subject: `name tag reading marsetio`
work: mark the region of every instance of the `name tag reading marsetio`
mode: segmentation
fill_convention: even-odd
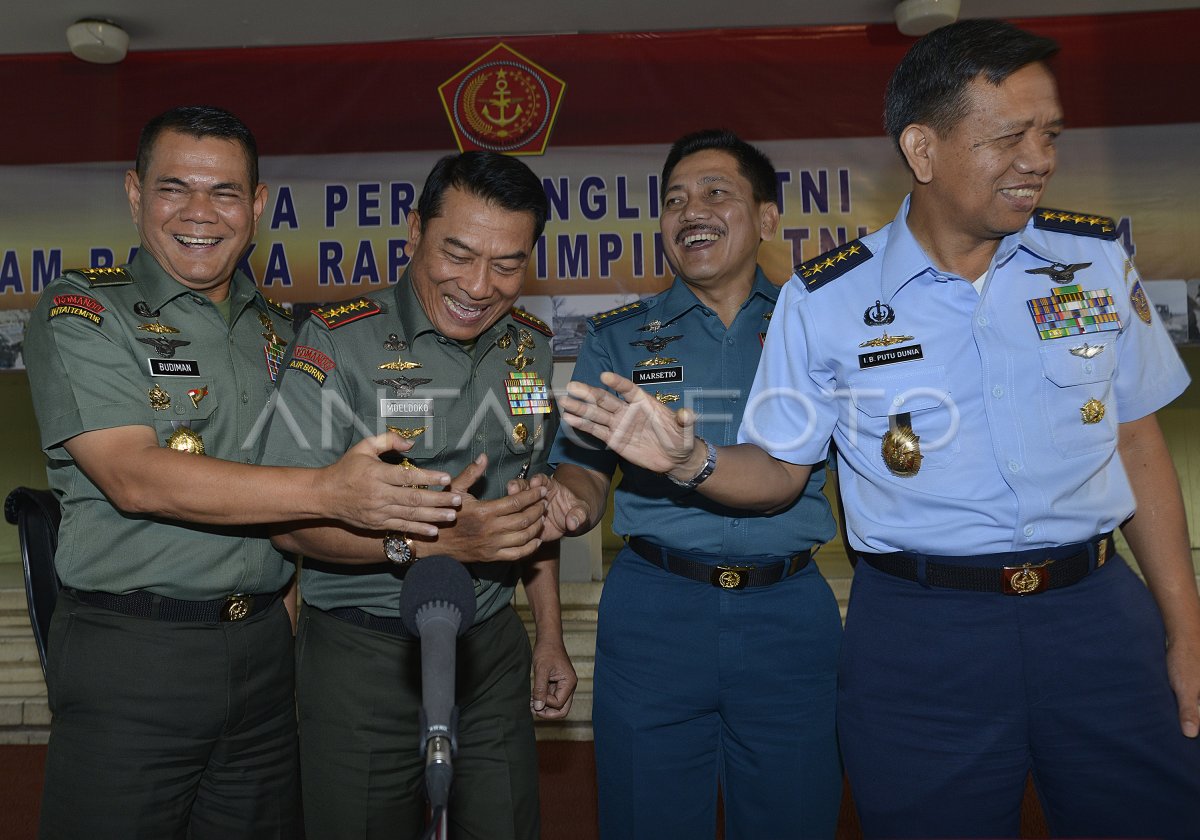
[[[683,369],[680,365],[668,367],[643,370],[633,370],[631,380],[636,384],[683,383]]]
[[[382,398],[380,402],[380,417],[408,417],[431,416],[433,412],[433,398]]]
[[[148,358],[150,375],[160,377],[196,377],[200,376],[198,361],[194,360],[174,359]]]

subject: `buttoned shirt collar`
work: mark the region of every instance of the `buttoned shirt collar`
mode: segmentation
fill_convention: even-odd
[[[660,299],[659,305],[663,311],[656,318],[665,326],[677,320],[693,308],[702,307],[711,313],[713,311],[699,299],[692,288],[677,274],[673,283]],[[773,303],[778,299],[779,289],[767,279],[761,267],[756,266],[755,276],[750,292],[739,308],[744,309],[755,296],[761,296]]]
[[[130,264],[139,293],[151,311],[158,311],[167,303],[182,295],[200,295],[204,293],[190,289],[170,275],[145,248],[139,248]],[[240,269],[235,271],[229,287],[230,306],[230,321],[233,322],[245,306],[255,301],[259,307],[266,312],[267,307],[254,283]]]
[[[911,194],[906,196],[889,230],[881,277],[882,300],[889,300],[909,281],[927,272],[936,279],[946,279],[950,276],[935,267],[906,224],[911,201]],[[1069,262],[1055,254],[1045,241],[1038,237],[1031,218],[1023,229],[1002,239],[991,262],[992,266],[1004,266],[1021,248],[1049,262]]]
[[[454,341],[440,334],[432,323],[421,302],[416,295],[410,270],[406,269],[404,274],[395,287],[394,301],[402,332],[401,336],[411,343],[419,336],[425,333],[432,333],[439,338],[448,341]],[[475,346],[498,337],[508,329],[508,312],[477,337]]]

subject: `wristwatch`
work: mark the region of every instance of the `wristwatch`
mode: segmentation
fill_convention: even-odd
[[[706,451],[706,462],[699,472],[690,481],[681,481],[666,473],[668,479],[678,486],[688,490],[692,490],[709,477],[715,469],[717,461],[717,454],[716,447],[710,442],[702,438],[698,439],[704,444]]]
[[[383,547],[385,555],[390,562],[402,567],[408,566],[415,562],[416,558],[414,553],[412,540],[403,534],[399,534],[388,532],[383,541]]]

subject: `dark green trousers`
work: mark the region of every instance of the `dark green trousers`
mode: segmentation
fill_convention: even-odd
[[[291,627],[282,602],[241,622],[219,623],[172,622],[126,616],[80,603],[69,592],[62,592],[52,620],[47,679],[52,720],[41,814],[41,837],[57,840],[131,840],[291,838],[298,834],[297,757]]]
[[[307,840],[382,838],[406,840],[419,838],[425,818],[424,756],[419,752],[421,691],[420,642],[358,627],[306,605],[301,614],[297,653],[297,697],[300,717],[301,771]],[[529,707],[531,653],[526,633],[513,608],[507,608],[460,636],[457,653],[456,701],[461,713],[449,811],[451,839],[461,840],[535,840],[539,831],[538,771],[532,719]]]

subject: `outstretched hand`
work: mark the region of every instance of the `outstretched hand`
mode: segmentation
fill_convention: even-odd
[[[687,461],[693,450],[695,414],[688,408],[672,411],[631,381],[612,372],[604,372],[600,380],[617,394],[576,381],[568,383],[567,395],[559,400],[563,421],[573,428],[596,437],[626,461],[655,472],[666,473]]]
[[[461,507],[454,522],[436,530],[436,552],[448,555],[461,562],[515,561],[526,557],[540,546],[546,487],[533,487],[526,481],[509,483],[507,496],[482,502],[468,491],[486,471],[488,457],[481,455],[450,481],[450,491],[446,494],[461,497]]]
[[[459,493],[426,488],[450,485],[451,479],[447,473],[387,464],[379,456],[391,451],[403,453],[414,445],[395,434],[389,432],[364,439],[350,449],[336,462],[322,469],[323,475],[319,485],[324,493],[323,508],[329,516],[353,527],[373,531],[398,531],[412,535],[437,536],[438,526],[454,522],[457,508],[463,501]]]

